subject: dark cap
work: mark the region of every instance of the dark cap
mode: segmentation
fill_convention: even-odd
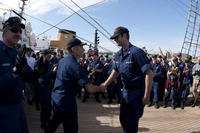
[[[178,60],[178,58],[177,57],[173,57],[172,60],[173,62],[177,62]]]
[[[121,34],[125,33],[129,33],[129,30],[127,28],[120,26],[121,27],[117,27],[114,32],[114,34],[109,38],[111,39],[115,39],[117,37]]]
[[[185,61],[185,63],[190,63],[190,59],[186,58]]]
[[[26,48],[27,53],[28,51],[32,52],[34,50],[30,48]]]
[[[167,58],[167,56],[163,56],[165,55],[162,56],[163,60],[166,60]]]
[[[192,60],[192,56],[191,55],[187,55],[187,58],[190,60]]]
[[[177,53],[177,57],[181,57],[182,55],[182,53]]]
[[[25,26],[22,22],[21,24],[21,19],[18,17],[11,17],[7,19],[3,24],[3,29],[6,27],[19,27],[23,29],[25,28]]]
[[[51,54],[52,54],[52,51],[49,49],[45,49],[39,52],[44,55]]]
[[[153,54],[151,57],[152,58],[157,58],[159,56],[157,54]]]
[[[67,48],[69,51],[72,47],[80,45],[82,46],[86,44],[83,44],[79,39],[75,38],[74,38],[70,40],[67,45]]]

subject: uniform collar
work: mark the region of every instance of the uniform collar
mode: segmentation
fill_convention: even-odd
[[[11,49],[14,49],[7,46],[6,45],[3,41],[1,41],[2,43],[2,47],[3,51],[7,52],[8,51]]]
[[[133,45],[130,43],[129,42],[129,46],[127,50],[123,51],[123,47],[122,49],[121,47],[120,54],[122,58],[123,61],[129,54],[130,56],[130,49]]]
[[[7,51],[5,50],[7,49],[5,43],[4,42],[0,40],[2,47],[3,51]]]
[[[78,61],[73,54],[69,53],[68,53],[70,57],[71,55],[71,59],[72,57],[77,63]]]

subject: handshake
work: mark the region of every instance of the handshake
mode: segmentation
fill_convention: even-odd
[[[90,83],[88,83],[88,85],[87,83],[85,87],[86,89],[89,93],[103,92],[106,92],[107,85],[106,87],[105,83],[102,83],[100,86],[94,85]]]

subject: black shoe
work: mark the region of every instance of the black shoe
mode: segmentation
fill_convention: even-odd
[[[175,105],[172,105],[171,107],[174,111],[175,109]]]
[[[87,98],[85,96],[82,101],[82,103],[86,102]]]
[[[191,107],[195,107],[196,105],[196,103],[193,103]]]
[[[159,108],[159,104],[157,103],[156,102],[154,106],[157,110]]]
[[[167,104],[165,104],[164,103],[163,108],[167,108]]]
[[[184,103],[182,101],[180,107],[181,105],[181,109],[184,109]]]
[[[168,106],[168,102],[164,100],[163,103],[163,108],[167,108]]]
[[[148,105],[148,107],[151,107],[153,104],[151,101]]]
[[[109,104],[114,103],[112,102],[114,101],[110,100],[106,103]]]

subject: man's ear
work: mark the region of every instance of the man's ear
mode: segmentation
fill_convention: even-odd
[[[76,51],[76,47],[75,46],[71,48],[71,50],[74,54]]]

